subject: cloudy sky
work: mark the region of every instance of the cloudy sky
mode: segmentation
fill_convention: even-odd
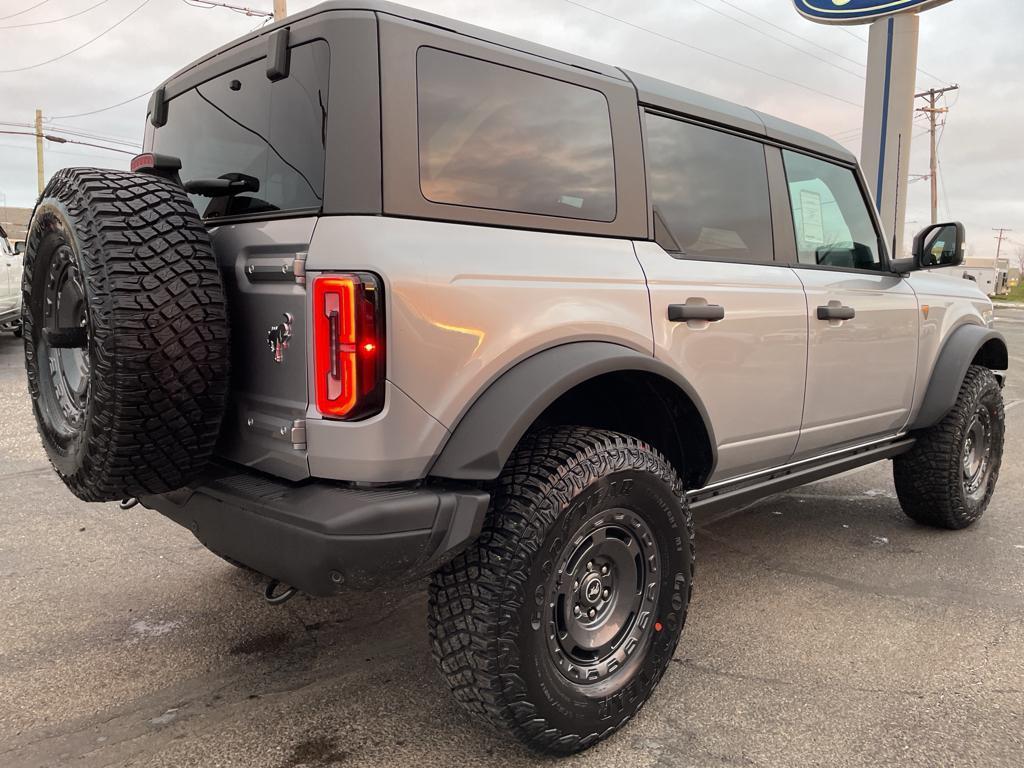
[[[506,0],[406,0],[411,5],[676,82],[804,124],[831,135],[859,155],[867,27],[825,27],[803,20],[786,0]],[[82,115],[141,95],[192,59],[256,27],[261,20],[222,9],[202,9],[181,0],[0,0],[0,131],[24,131],[41,107],[49,131],[75,131],[66,137],[133,150],[143,134],[145,97],[92,115]],[[949,111],[940,146],[940,217],[964,220],[974,256],[995,254],[994,226],[1012,228],[1011,238],[1024,245],[1024,153],[1020,150],[1024,112],[1024,46],[1020,41],[1024,12],[1023,0],[954,0],[922,15],[917,89],[956,82],[962,89],[948,99]],[[31,207],[36,195],[34,139],[0,132],[0,205]],[[129,155],[77,145],[48,143],[45,150],[46,174],[68,165],[127,166]],[[929,221],[928,180],[911,183],[907,214],[909,234]],[[911,158],[911,174],[928,173],[928,143],[922,117],[917,123]],[[234,4],[269,10],[272,0],[231,0]],[[314,5],[313,0],[288,0],[292,13]],[[1011,242],[1010,256],[1024,249]]]

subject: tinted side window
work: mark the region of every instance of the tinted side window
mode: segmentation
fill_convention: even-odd
[[[613,221],[616,213],[615,182],[609,107],[606,98],[598,91],[465,56],[425,47],[417,52],[420,185],[423,196],[432,202],[599,221]]]
[[[787,150],[783,153],[797,242],[798,259],[800,263],[852,269],[880,270],[882,266],[878,236],[859,185],[852,170],[812,157]]]
[[[655,238],[666,250],[686,255],[731,260],[768,262],[773,260],[772,227],[766,165],[763,146],[758,142],[662,116],[648,114],[646,118],[649,191],[655,211]]]
[[[190,196],[199,211],[206,217],[318,208],[322,206],[328,90],[329,46],[321,40],[292,48],[289,77],[276,82],[267,80],[265,58],[216,77],[168,101],[168,122],[154,132],[153,151],[178,157],[182,160],[181,180],[210,179],[233,173],[253,177],[260,187],[255,191],[217,198]]]

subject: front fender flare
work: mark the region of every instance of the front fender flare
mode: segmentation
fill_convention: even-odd
[[[920,408],[909,426],[911,430],[925,429],[938,423],[954,406],[961,386],[969,368],[981,348],[990,341],[995,340],[1002,345],[1005,360],[1006,342],[1002,334],[986,326],[971,323],[957,327],[950,335],[940,351]],[[1005,365],[1000,364],[1004,371]]]
[[[709,438],[713,467],[718,458],[713,429],[704,405],[692,386],[679,372],[652,356],[611,342],[576,342],[544,350],[518,363],[499,377],[479,396],[457,424],[428,474],[438,477],[467,480],[492,480],[497,478],[517,443],[544,410],[570,389],[594,377],[613,372],[636,371],[658,375],[678,386],[694,404],[702,419]]]

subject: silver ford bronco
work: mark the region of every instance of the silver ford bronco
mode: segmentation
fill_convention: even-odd
[[[170,77],[150,100],[144,150],[128,171],[64,169],[50,181],[33,214],[23,281],[26,366],[38,427],[54,469],[82,500],[140,502],[186,527],[214,554],[267,576],[269,600],[383,587],[430,576],[428,632],[440,672],[464,707],[536,749],[562,754],[584,749],[621,728],[649,697],[677,648],[694,580],[694,515],[726,509],[870,462],[891,459],[900,506],[918,523],[957,530],[980,519],[996,484],[1005,432],[1001,388],[1009,354],[977,285],[933,270],[962,262],[964,233],[959,223],[931,225],[915,236],[912,258],[896,260],[855,157],[826,136],[686,88],[396,5],[374,1],[326,3],[228,44]]]

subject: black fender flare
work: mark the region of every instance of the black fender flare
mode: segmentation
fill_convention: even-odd
[[[1008,366],[1008,353],[1005,339],[1001,333],[983,325],[969,323],[958,327],[950,334],[940,351],[920,407],[915,417],[909,426],[911,430],[925,429],[938,423],[954,406],[961,386],[972,362],[983,346],[994,340],[1001,346],[1001,352],[992,365],[995,369],[1006,370]]]
[[[491,383],[462,416],[429,472],[430,476],[466,480],[492,480],[497,478],[517,443],[544,410],[572,388],[594,377],[613,372],[636,371],[658,375],[679,387],[695,406],[702,419],[709,438],[713,467],[717,460],[717,449],[712,425],[705,406],[688,380],[672,367],[650,355],[610,342],[573,342],[539,352],[516,364]]]

